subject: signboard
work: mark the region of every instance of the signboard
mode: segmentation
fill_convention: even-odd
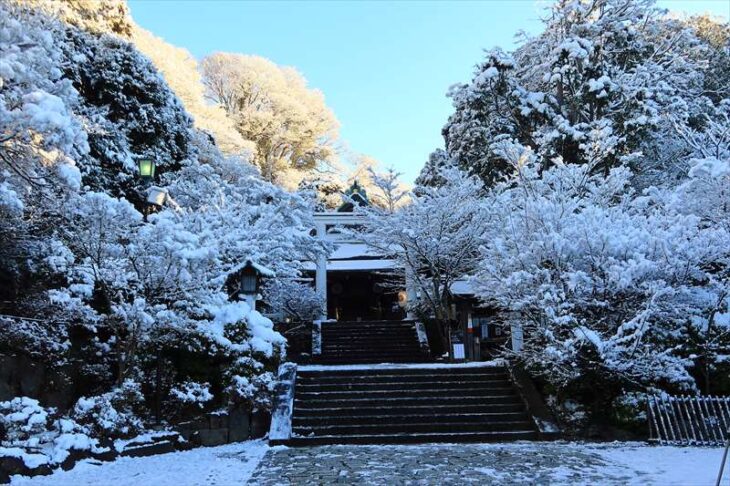
[[[453,346],[453,358],[456,360],[464,360],[465,358],[465,347],[463,343],[454,343]]]

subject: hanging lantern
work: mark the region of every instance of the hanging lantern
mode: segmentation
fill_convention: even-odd
[[[150,180],[154,178],[155,173],[156,165],[154,161],[150,159],[140,159],[138,162],[139,174],[143,179]]]
[[[408,296],[406,291],[399,291],[397,295],[397,300],[398,304],[401,308],[405,308],[408,304]]]
[[[257,294],[259,286],[260,274],[250,261],[249,261],[240,273],[240,293],[248,295]]]

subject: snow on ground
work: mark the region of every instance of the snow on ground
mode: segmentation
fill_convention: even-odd
[[[619,446],[611,445],[586,449],[600,455],[615,471],[626,470],[632,470],[637,477],[632,484],[690,485],[714,485],[718,474],[724,448],[696,447],[678,447],[662,446],[652,447],[638,443],[630,446]],[[730,484],[730,468],[726,465],[722,484]]]
[[[224,486],[245,484],[269,448],[264,441],[258,440],[221,446],[138,458],[124,457],[112,462],[83,461],[70,471],[56,471],[53,475],[28,478],[17,476],[12,477],[11,485],[96,486],[168,486],[211,485]]]
[[[133,486],[244,485],[327,484],[333,482],[373,485],[412,484],[489,484],[613,485],[714,486],[723,452],[723,448],[649,446],[643,443],[612,443],[522,442],[502,444],[437,444],[370,446],[343,445],[302,448],[268,447],[262,440],[142,458],[124,458],[112,463],[82,463],[70,472],[57,472],[51,476],[32,478],[13,477],[13,485]],[[726,471],[722,485],[730,483],[730,471]]]

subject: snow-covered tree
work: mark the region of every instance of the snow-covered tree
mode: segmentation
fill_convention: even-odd
[[[132,44],[119,38],[105,35],[97,37],[80,30],[69,27],[66,31],[67,40],[64,44],[67,58],[66,73],[85,102],[78,109],[85,119],[91,149],[89,158],[83,160],[81,167],[85,183],[94,188],[103,187],[117,195],[124,195],[133,200],[137,174],[137,161],[141,158],[150,158],[156,162],[158,175],[170,170],[177,170],[184,159],[193,156],[191,142],[192,121],[178,100],[150,61],[136,50]]]
[[[0,123],[2,127],[0,159],[0,210],[12,214],[22,212],[27,202],[40,201],[63,189],[78,190],[81,183],[76,161],[90,151],[81,121],[74,111],[78,104],[77,92],[59,69],[63,61],[63,54],[47,31],[55,26],[50,20],[39,17],[28,17],[21,9],[1,4],[3,28],[0,34],[0,49],[2,64],[0,83]]]
[[[370,178],[373,188],[369,193],[370,199],[373,203],[382,207],[386,210],[391,213],[395,212],[398,207],[406,203],[409,191],[400,179],[403,173],[397,172],[392,166],[383,173],[379,173],[372,169],[370,171]]]
[[[11,305],[4,312],[43,320],[3,318],[0,323],[4,339],[0,350],[29,355],[52,366],[72,362],[79,368],[78,390],[84,390],[75,413],[85,427],[107,435],[99,426],[117,412],[121,428],[142,424],[140,414],[180,405],[180,393],[195,384],[209,384],[206,406],[240,405],[251,408],[269,406],[275,369],[284,354],[285,342],[268,320],[231,294],[232,283],[247,259],[268,267],[280,278],[298,278],[305,260],[314,260],[326,248],[310,234],[312,209],[308,201],[262,180],[256,168],[240,157],[225,157],[206,134],[196,129],[183,106],[152,63],[121,35],[107,35],[104,29],[82,30],[59,14],[60,21],[36,10],[0,2],[0,134],[1,290]],[[157,161],[157,183],[168,191],[167,203],[145,219],[139,211],[145,196],[135,163],[140,156]]]
[[[453,87],[450,93],[455,109],[443,131],[448,153],[460,166],[480,175],[488,182],[498,181],[512,169],[494,150],[494,144],[507,137],[532,148],[544,168],[556,162],[588,164],[606,174],[611,167],[628,164],[638,176],[649,178],[643,185],[660,178],[681,177],[687,167],[680,162],[686,154],[681,140],[671,137],[672,125],[666,122],[667,116],[680,110],[694,116],[710,101],[705,96],[705,75],[711,50],[709,45],[686,20],[668,18],[663,11],[654,7],[653,0],[603,0],[587,1],[559,0],[553,6],[542,33],[533,38],[526,38],[513,53],[495,49],[488,52],[486,60],[479,65],[472,82]]]
[[[11,2],[34,9],[40,10],[66,23],[96,34],[108,33],[118,35],[128,39],[132,34],[134,26],[126,0],[70,0],[58,1],[36,0],[8,0]]]
[[[64,78],[62,68],[64,57],[59,40],[52,35],[59,26],[49,18],[32,15],[20,8],[3,2],[0,6],[0,135],[0,280],[0,300],[12,302],[24,302],[18,307],[31,315],[36,304],[30,302],[43,287],[36,277],[47,269],[37,257],[48,249],[48,237],[58,215],[58,202],[75,194],[81,187],[80,161],[89,153],[88,136],[76,111],[80,100],[70,81]]]
[[[382,254],[391,255],[407,273],[406,277],[412,279],[425,307],[425,313],[443,321],[453,319],[451,308],[452,297],[450,290],[454,281],[474,271],[480,259],[479,248],[486,236],[487,214],[480,200],[483,195],[483,185],[477,178],[451,167],[441,174],[446,183],[439,187],[429,187],[413,197],[409,203],[394,211],[373,207],[359,208],[363,216],[362,231],[357,234],[367,244],[376,249]]]
[[[263,290],[264,300],[272,313],[279,314],[296,322],[311,322],[317,319],[322,315],[325,303],[323,298],[310,283],[299,281],[295,279],[280,279],[268,281]]]
[[[204,81],[211,99],[223,107],[230,117],[234,119],[236,128],[244,139],[253,141],[257,145],[254,160],[266,181],[281,181],[289,171],[309,172],[331,163],[336,157],[335,143],[337,138],[338,123],[334,115],[326,105],[322,93],[308,87],[304,78],[294,68],[280,67],[261,57],[236,54],[216,53],[205,58],[201,64]]]
[[[205,89],[197,60],[186,50],[172,45],[148,31],[135,25],[132,38],[135,45],[139,50],[150,58],[182,103],[187,111],[193,118],[196,127],[209,133],[214,137],[216,145],[227,155],[243,156],[247,159],[251,158],[256,149],[255,144],[249,140],[245,140],[235,127],[233,121],[221,106],[210,104],[205,97]]]
[[[587,399],[613,399],[625,390],[664,387],[685,390],[697,389],[691,373],[695,357],[690,348],[694,326],[704,327],[713,316],[727,312],[727,277],[723,269],[728,257],[728,231],[718,225],[708,225],[695,214],[674,210],[675,199],[662,190],[652,190],[640,197],[629,188],[632,175],[625,167],[613,169],[605,176],[590,165],[560,165],[541,172],[533,152],[527,148],[511,145],[499,149],[513,168],[516,177],[496,186],[484,203],[489,209],[488,237],[481,248],[481,261],[474,282],[478,295],[487,303],[504,311],[511,320],[523,326],[525,339],[518,358],[560,390],[571,390]],[[601,393],[595,393],[595,386],[601,386]]]
[[[441,173],[444,169],[455,165],[454,163],[445,150],[441,149],[437,149],[430,154],[428,159],[418,176],[415,182],[417,191],[420,186],[438,186],[444,184],[445,180],[441,177]]]

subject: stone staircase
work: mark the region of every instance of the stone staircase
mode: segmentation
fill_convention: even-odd
[[[536,439],[544,436],[540,420],[529,415],[526,403],[531,402],[530,409],[534,414],[534,393],[526,395],[523,381],[515,382],[506,367],[497,363],[469,363],[459,364],[429,363],[427,348],[422,347],[414,322],[404,321],[321,323],[321,353],[314,355],[315,364],[301,367],[289,362],[280,369],[278,389],[270,437],[271,443],[295,446],[348,443],[374,444],[440,442],[486,442]]]
[[[419,367],[393,365],[358,369],[338,367],[303,367],[297,372],[292,421],[291,437],[286,443],[290,445],[306,445],[344,443],[474,442],[482,442],[537,439],[537,432],[504,367],[446,365]]]
[[[314,356],[313,361],[320,364],[394,363],[409,363],[424,362],[429,360],[427,352],[423,350],[419,341],[415,323],[411,321],[357,321],[347,322],[323,322],[321,326],[321,353]]]

